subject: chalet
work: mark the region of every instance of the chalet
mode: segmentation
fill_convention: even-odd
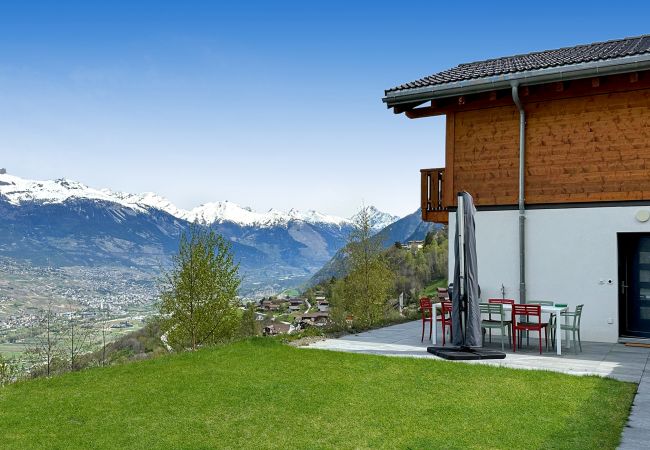
[[[424,241],[422,240],[411,240],[402,245],[412,251],[421,250],[424,246]]]
[[[317,308],[319,312],[328,312],[329,310],[329,302],[326,300],[321,300],[317,302]]]
[[[483,298],[502,297],[502,285],[506,296],[520,301],[548,300],[575,305],[585,303],[581,326],[583,339],[613,343],[622,337],[650,337],[650,35],[467,63],[388,90],[382,99],[390,109],[411,119],[444,116],[446,121],[445,148],[432,150],[444,153],[445,167],[421,170],[421,208],[424,221],[447,223],[453,231],[457,191],[467,191],[473,196],[477,209],[476,224],[479,277]],[[453,251],[450,251],[449,274],[454,270]],[[450,250],[455,245],[450,235]]]
[[[270,300],[263,300],[261,303],[261,308],[266,311],[278,311],[279,309],[279,305]]]
[[[304,305],[304,300],[299,298],[292,298],[288,300],[288,306],[290,311],[299,311]]]
[[[319,326],[326,325],[329,321],[329,312],[316,312],[312,313],[304,313],[296,319],[300,322],[303,321],[307,321]]]

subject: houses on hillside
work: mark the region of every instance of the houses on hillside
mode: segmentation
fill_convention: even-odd
[[[311,326],[323,326],[329,323],[329,303],[322,292],[318,292],[314,299],[315,304],[310,303],[308,299],[299,297],[283,298],[271,297],[262,299],[258,304],[257,311],[258,319],[264,321],[268,320],[273,321],[265,327],[265,334],[274,334],[289,333],[296,329]],[[293,323],[292,327],[287,326],[291,323]]]
[[[314,312],[312,313],[303,313],[297,317],[297,321],[301,323],[305,323],[312,324],[318,326],[326,326],[329,322],[329,312]]]

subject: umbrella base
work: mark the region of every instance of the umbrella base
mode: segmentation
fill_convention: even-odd
[[[505,359],[506,355],[504,352],[480,348],[460,347],[428,347],[427,352],[444,359],[449,360],[471,360],[494,359]]]

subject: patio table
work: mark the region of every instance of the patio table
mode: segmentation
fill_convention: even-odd
[[[556,342],[556,351],[557,355],[561,355],[561,343],[562,339],[561,338],[560,313],[563,312],[568,311],[568,307],[561,307],[546,305],[541,305],[541,312],[543,313],[556,314],[555,328]],[[512,311],[512,305],[508,304],[504,304],[504,311]],[[565,331],[565,336],[566,344],[568,347],[568,332]],[[566,326],[568,324],[568,318],[566,315],[564,318]]]
[[[561,330],[560,323],[561,313],[568,311],[568,307],[547,306],[541,305],[541,312],[543,313],[556,314],[555,328],[556,342],[556,351],[557,355],[561,355]],[[433,330],[432,341],[433,345],[437,345],[437,324],[435,311],[441,309],[441,303],[432,303],[432,315],[434,319],[433,324]],[[565,346],[569,348],[569,335],[568,331],[565,331]],[[509,304],[503,304],[504,311],[511,311],[513,307]],[[568,325],[568,316],[564,316],[565,325]]]

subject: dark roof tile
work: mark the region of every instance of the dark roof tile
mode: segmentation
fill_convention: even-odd
[[[386,90],[386,94],[417,88],[444,84],[475,79],[560,66],[620,58],[628,56],[650,53],[650,35],[640,36],[544,51],[461,64],[453,68]]]

